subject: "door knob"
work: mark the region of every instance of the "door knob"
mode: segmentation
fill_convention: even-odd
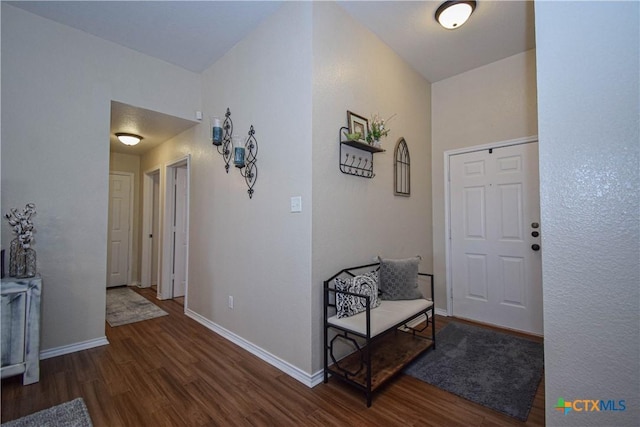
[[[541,250],[540,249],[540,245],[536,244],[534,244],[531,246],[532,250],[537,251]]]
[[[534,231],[530,234],[534,237],[538,237],[539,236],[539,232],[538,231]]]

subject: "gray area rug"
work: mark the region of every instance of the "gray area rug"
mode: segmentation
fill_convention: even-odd
[[[169,314],[145,298],[129,288],[124,287],[120,288],[108,289],[106,295],[106,319],[110,326],[114,327],[168,315]]]
[[[73,400],[35,413],[9,422],[3,423],[1,427],[92,427],[93,425],[87,408],[82,398],[77,398]]]
[[[452,322],[444,327],[436,336],[436,349],[428,352],[418,358],[404,370],[404,373],[469,400],[503,413],[522,421],[526,421],[543,371],[543,345],[526,339],[475,326]]]

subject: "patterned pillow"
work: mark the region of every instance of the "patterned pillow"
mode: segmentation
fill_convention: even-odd
[[[420,255],[415,257],[403,259],[385,259],[379,258],[380,263],[379,276],[379,285],[382,300],[405,300],[423,298],[418,288],[418,265],[421,259]]]
[[[334,281],[336,290],[350,292],[368,296],[370,297],[370,309],[377,308],[380,304],[378,297],[378,276],[376,271],[356,276],[352,278],[336,278]],[[352,295],[336,293],[336,299],[337,317],[342,318],[352,316],[366,310],[366,299]]]

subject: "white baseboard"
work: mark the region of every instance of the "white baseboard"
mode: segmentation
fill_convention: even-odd
[[[412,327],[414,327],[423,322],[424,322],[424,318],[423,315],[412,320],[411,322],[407,323],[407,326]],[[447,313],[446,310],[436,308],[435,310],[435,314],[442,316],[447,317]]]
[[[418,317],[407,323],[406,326],[413,328],[420,324],[420,323],[424,322],[424,315],[422,315]],[[442,316],[447,317],[447,313],[446,310],[436,308],[435,310],[435,314]],[[404,330],[408,330],[407,328],[401,327],[400,329]]]
[[[98,338],[91,340],[81,342],[59,347],[54,348],[46,350],[40,352],[40,360],[42,360],[59,356],[93,348],[109,344],[108,340],[105,335],[105,337]]]
[[[323,371],[321,370],[311,375],[301,370],[297,367],[285,361],[226,329],[195,312],[187,308],[184,314],[216,333],[273,366],[307,386],[311,388],[323,381]]]
[[[435,314],[445,317],[448,317],[448,313],[446,309],[436,308],[435,309]]]

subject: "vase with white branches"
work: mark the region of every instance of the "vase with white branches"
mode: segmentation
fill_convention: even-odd
[[[36,254],[34,249],[32,248],[34,227],[31,217],[36,213],[34,203],[27,203],[21,212],[17,208],[13,208],[5,216],[17,237],[11,241],[10,252],[9,275],[13,277],[22,278],[32,277],[36,275]]]

